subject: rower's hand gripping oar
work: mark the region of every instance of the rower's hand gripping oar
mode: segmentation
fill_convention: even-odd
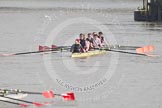
[[[8,101],[4,100],[0,100],[1,101],[7,103],[13,104],[23,107],[29,107],[29,105],[21,103]]]

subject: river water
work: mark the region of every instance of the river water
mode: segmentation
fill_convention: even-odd
[[[30,95],[25,100],[42,102],[47,101],[53,101],[53,104],[45,107],[54,108],[52,107],[61,108],[63,107],[68,108],[81,108],[85,107],[90,108],[106,107],[119,108],[123,107],[128,108],[161,108],[162,95],[162,75],[161,71],[162,67],[162,57],[152,57],[127,54],[111,52],[107,52],[107,54],[86,58],[76,59],[70,57],[71,52],[56,52],[58,53],[35,54],[23,55],[6,57],[0,56],[0,84],[1,88],[16,88],[28,91],[44,91],[52,89],[57,93],[75,92],[76,96],[76,102],[66,102],[61,100],[59,96],[54,99],[44,99],[42,96]],[[29,1],[21,0],[0,0],[0,53],[12,53],[32,51],[38,50],[38,45],[44,45],[51,46],[52,44],[70,46],[78,36],[81,33],[98,32],[103,31],[105,37],[111,45],[137,46],[154,45],[156,48],[153,54],[162,55],[162,24],[155,22],[138,22],[134,21],[133,11],[142,4],[140,0],[99,0],[101,1],[93,0],[67,0],[69,1],[61,0],[27,0]],[[18,106],[1,102],[0,104],[0,108],[18,108]],[[127,50],[134,53],[134,50]]]

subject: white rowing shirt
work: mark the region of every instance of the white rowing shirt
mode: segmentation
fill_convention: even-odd
[[[94,42],[94,47],[97,48],[99,48],[99,46],[102,46],[101,40],[98,38],[94,39],[94,40],[93,44]]]

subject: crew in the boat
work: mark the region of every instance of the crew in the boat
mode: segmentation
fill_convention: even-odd
[[[108,42],[104,39],[103,34],[102,32],[98,32],[98,34],[95,32],[91,33],[88,33],[86,38],[86,35],[81,33],[79,36],[79,37],[80,38],[75,40],[75,44],[72,45],[71,50],[72,53],[81,53],[88,52],[90,50],[97,48],[97,49],[105,46],[108,46]]]
[[[80,43],[80,39],[76,39],[75,42],[76,43],[72,45],[70,51],[70,52],[75,53],[80,53],[84,51],[84,50]]]

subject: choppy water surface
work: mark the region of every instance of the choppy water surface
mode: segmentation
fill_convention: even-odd
[[[74,108],[91,107],[95,108],[100,107],[108,107],[119,108],[123,107],[128,108],[132,107],[135,108],[146,108],[144,107],[153,108],[159,108],[162,106],[161,101],[162,78],[161,69],[162,61],[161,57],[151,57],[141,56],[110,52],[104,55],[97,56],[81,59],[77,59],[71,58],[69,52],[57,52],[59,53],[37,54],[25,55],[6,57],[0,57],[0,73],[1,71],[0,80],[1,88],[17,88],[30,91],[42,91],[52,89],[57,93],[61,93],[69,91],[75,92],[77,101],[76,103],[71,103],[63,102],[57,98],[53,100],[54,104],[46,107],[56,107],[60,108],[65,107],[69,108],[74,107]],[[72,0],[68,1],[50,1],[52,0],[44,1],[20,1],[16,0],[12,1],[6,1],[0,0],[0,53],[10,53],[32,51],[37,50],[38,45],[49,45],[53,44],[60,45],[71,45],[80,33],[85,33],[103,31],[110,44],[115,44],[133,46],[155,45],[156,49],[153,53],[161,55],[162,44],[162,24],[155,22],[135,22],[133,18],[133,11],[140,5],[139,1],[117,1],[103,0],[99,1],[95,0],[81,1],[83,0],[76,1]],[[30,96],[24,99],[34,101],[50,101],[52,100],[47,100],[40,96]],[[0,107],[5,108],[17,108],[20,106],[17,106],[0,102]],[[134,52],[134,49],[129,51]]]

